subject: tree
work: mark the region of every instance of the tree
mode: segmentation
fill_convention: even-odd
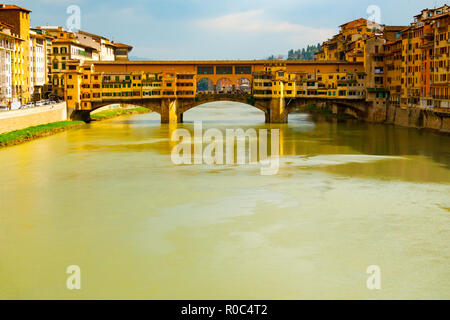
[[[288,60],[314,60],[314,55],[321,50],[321,47],[319,43],[317,46],[313,45],[309,45],[305,48],[299,49],[294,51],[293,49],[289,50],[288,55]]]

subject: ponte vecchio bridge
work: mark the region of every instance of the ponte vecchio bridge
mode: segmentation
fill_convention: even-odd
[[[67,62],[68,69],[65,75],[65,98],[72,113],[72,118],[90,121],[90,112],[104,106],[114,104],[127,104],[146,107],[160,114],[162,123],[182,122],[184,112],[204,103],[218,101],[234,101],[249,104],[264,112],[268,123],[287,123],[289,113],[299,106],[311,104],[324,104],[334,111],[350,113],[362,118],[367,117],[369,113],[366,97],[364,67],[362,63],[338,62],[258,60],[242,61],[134,61],[112,62],[88,62],[81,64],[76,60]]]

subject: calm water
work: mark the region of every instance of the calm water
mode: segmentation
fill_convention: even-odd
[[[279,174],[275,176],[260,176],[258,166],[175,166],[170,159],[171,144],[169,138],[174,127],[159,124],[159,116],[154,113],[113,119],[21,145],[0,150],[0,298],[53,298],[222,299],[413,298],[450,298],[450,137],[410,129],[313,118],[305,114],[290,114],[289,124],[270,126],[280,129],[281,163]],[[186,113],[183,127],[193,130],[193,120],[205,120],[203,128],[268,128],[260,111],[241,104],[219,103],[201,106]],[[66,288],[66,267],[79,264],[82,274],[82,290],[74,292]],[[381,267],[382,291],[369,291],[366,286],[366,270],[371,264]]]

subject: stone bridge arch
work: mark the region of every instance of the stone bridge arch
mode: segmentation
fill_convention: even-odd
[[[130,105],[147,108],[152,111],[160,114],[161,116],[162,112],[161,99],[157,99],[157,101],[148,99],[144,100],[145,99],[116,99],[118,100],[94,101],[91,102],[90,109],[86,110],[68,110],[69,115],[72,120],[79,120],[84,121],[89,123],[91,121],[90,114],[94,111],[106,106],[113,105],[121,104]]]
[[[231,93],[229,94],[210,93],[206,94],[198,94],[195,98],[185,99],[162,98],[158,99],[115,99],[100,101],[92,101],[91,106],[89,110],[75,110],[72,114],[70,118],[90,122],[90,112],[96,110],[101,107],[113,104],[126,104],[144,107],[160,114],[162,123],[170,123],[183,122],[183,113],[205,103],[221,101],[227,101],[243,103],[254,107],[264,112],[266,123],[286,123],[288,120],[288,114],[293,112],[302,106],[316,104],[319,109],[324,109],[329,110],[335,114],[340,114],[344,113],[349,114],[359,119],[366,119],[368,106],[364,100],[351,100],[316,98],[281,98],[255,99],[253,95],[244,93]]]
[[[242,103],[256,108],[265,113],[266,122],[269,122],[269,118],[270,110],[269,112],[270,105],[270,101],[267,102],[259,100],[255,100],[253,96],[250,94],[241,93],[243,94],[209,94],[199,95],[194,99],[187,101],[183,100],[178,103],[178,109],[181,114],[190,110],[196,107],[207,103],[223,101],[234,102]]]
[[[290,102],[287,98],[287,107],[289,113],[302,108],[309,105],[316,105],[317,109],[330,111],[334,114],[348,114],[356,118],[363,119],[367,117],[367,103],[363,100],[356,99],[352,100],[335,99],[319,98],[297,98]]]
[[[148,108],[152,111],[160,114],[162,123],[177,122],[183,122],[183,113],[196,107],[211,102],[226,101],[243,103],[254,107],[264,112],[265,114],[266,122],[269,122],[269,115],[270,101],[266,103],[260,100],[255,100],[251,94],[221,94],[213,93],[211,94],[200,94],[194,99],[126,99],[128,100],[122,99],[93,102],[91,102],[91,108],[88,110],[73,110],[70,117],[74,120],[81,120],[86,122],[90,122],[90,113],[102,107],[115,104],[125,104]]]

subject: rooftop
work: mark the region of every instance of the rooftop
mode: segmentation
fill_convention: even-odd
[[[111,42],[111,44],[118,48],[124,48],[133,49],[133,47],[122,43],[119,43]]]
[[[28,12],[28,13],[32,11],[15,5],[4,4],[0,4],[0,10],[18,10]]]
[[[165,61],[86,61],[85,64],[112,65],[267,65],[277,63],[282,63],[288,65],[358,65],[362,65],[362,62],[329,61],[301,60],[183,60],[169,60]]]

